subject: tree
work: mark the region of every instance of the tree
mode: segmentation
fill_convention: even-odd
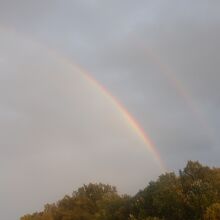
[[[101,183],[84,185],[77,190],[70,196],[67,195],[57,202],[52,204],[47,204],[42,212],[38,212],[26,215],[20,218],[22,220],[187,220],[220,220],[220,169],[207,167],[202,165],[198,162],[189,161],[184,169],[179,171],[179,175],[172,173],[166,173],[162,175],[155,181],[151,181],[146,188],[138,192],[135,196],[131,197],[126,195],[119,195],[115,187]]]
[[[215,203],[213,204],[209,207],[208,207],[204,216],[204,220],[219,220],[220,218],[220,203]]]
[[[149,186],[143,191],[139,192],[135,199],[136,209],[138,211],[135,215],[139,218],[144,218],[148,216],[163,218],[173,220],[183,219],[183,213],[182,206],[183,208],[182,193],[181,186],[178,177],[173,173],[166,173],[168,174],[161,175],[156,182],[150,182]]]
[[[202,217],[207,207],[216,202],[219,200],[219,189],[218,191],[219,185],[217,188],[216,181],[216,176],[217,172],[213,172],[213,169],[210,168],[206,166],[203,166],[198,162],[189,161],[183,171],[180,171],[180,180],[185,198],[185,213],[187,214],[187,218],[192,219],[202,219]]]

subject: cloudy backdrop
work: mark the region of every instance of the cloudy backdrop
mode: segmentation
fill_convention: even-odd
[[[121,114],[99,89],[86,80],[81,73],[72,68],[72,64],[81,66],[125,106],[152,139],[168,169],[177,171],[182,168],[187,160],[198,160],[210,166],[219,166],[220,92],[220,42],[220,1],[190,1],[170,0],[166,1],[96,0],[65,1],[47,0],[38,1],[22,0],[18,1],[0,0],[0,180],[0,218],[6,220],[18,219],[21,215],[42,209],[44,203],[56,201],[65,194],[69,194],[75,189],[85,183],[99,181],[116,185],[121,193],[134,193],[161,173],[153,157],[138,136],[124,120]]]

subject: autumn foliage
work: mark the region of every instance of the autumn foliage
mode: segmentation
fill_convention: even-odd
[[[42,212],[38,212],[31,214],[24,215],[20,220],[220,220],[220,168],[212,168],[202,165],[198,162],[189,161],[184,169],[179,171],[178,175],[174,173],[166,173],[162,175],[155,181],[150,182],[146,188],[140,191],[134,196],[122,195],[118,194],[116,188],[112,186],[103,184],[89,184],[81,187],[70,196],[64,196],[64,198],[53,204],[47,204]]]

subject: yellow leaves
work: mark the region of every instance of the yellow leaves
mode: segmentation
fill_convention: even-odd
[[[220,220],[220,203],[215,203],[213,204],[207,208],[206,212],[204,216],[204,220]]]

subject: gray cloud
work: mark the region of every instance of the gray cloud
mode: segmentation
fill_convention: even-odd
[[[108,182],[119,186],[120,191],[133,193],[160,173],[150,155],[134,132],[129,127],[115,108],[106,97],[91,85],[59,57],[67,58],[72,62],[77,62],[90,72],[92,76],[108,88],[111,93],[121,101],[140,123],[155,143],[163,158],[171,170],[181,168],[188,159],[199,160],[210,165],[219,166],[219,144],[218,131],[220,127],[219,109],[220,105],[219,94],[219,65],[220,3],[216,1],[126,1],[51,1],[2,1],[0,3],[0,70],[0,134],[1,164],[0,168],[2,183],[0,191],[0,202],[5,204],[0,208],[1,218],[8,220],[28,212],[41,208],[44,203],[56,200],[66,193],[86,182],[93,181]],[[181,85],[175,84],[175,80]]]

